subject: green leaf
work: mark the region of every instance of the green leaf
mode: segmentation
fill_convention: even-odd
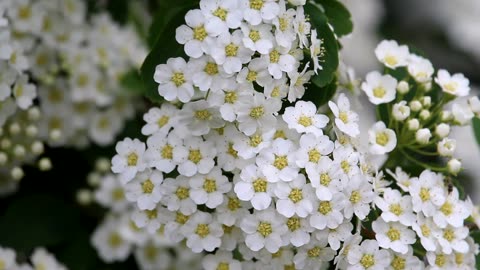
[[[133,69],[128,72],[122,75],[121,80],[120,78],[120,83],[129,93],[136,94],[141,94],[143,93],[142,86],[142,81],[138,70],[134,69]]]
[[[305,7],[305,12],[309,15],[312,26],[317,30],[318,36],[319,39],[323,40],[323,46],[325,50],[324,55],[319,59],[322,66],[322,70],[318,71],[318,74],[312,77],[312,81],[314,85],[320,88],[324,87],[330,83],[334,78],[339,64],[338,49],[337,41],[331,29],[328,25],[326,15],[322,12],[318,6],[308,3],[307,3]],[[308,89],[307,91],[314,90],[312,89]]]
[[[313,84],[308,87],[308,90],[306,90],[305,95],[301,98],[304,100],[313,102],[317,107],[319,107],[325,104],[330,100],[332,99],[336,92],[338,86],[336,80],[333,80],[332,82],[324,87],[318,87],[317,85]]]
[[[333,0],[315,0],[320,4],[321,4],[327,17],[328,17],[328,21],[332,26],[337,36],[340,37],[348,34],[353,31],[353,24],[351,19],[351,15],[347,8],[341,3],[337,1]]]
[[[472,128],[473,126],[475,136],[478,143],[480,146],[480,119],[476,117],[474,117],[472,121]]]
[[[152,49],[146,58],[141,68],[141,76],[143,84],[145,96],[153,102],[158,103],[162,102],[163,98],[157,92],[158,84],[154,81],[153,76],[157,65],[164,63],[171,57],[185,57],[183,46],[177,43],[175,37],[176,28],[184,23],[184,16],[188,11],[198,5],[198,2],[191,0],[180,0],[179,3],[175,2],[175,4],[164,4],[165,8],[160,8],[152,24],[148,40],[153,43]]]

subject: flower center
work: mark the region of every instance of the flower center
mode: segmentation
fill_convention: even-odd
[[[125,195],[124,194],[124,190],[121,188],[116,188],[111,191],[112,200],[113,199],[115,201],[119,201],[123,200]]]
[[[456,82],[450,82],[444,85],[444,89],[448,92],[453,94],[454,93],[455,93],[458,87],[458,83]]]
[[[309,249],[307,252],[308,257],[314,258],[315,257],[319,257],[320,255],[321,250],[320,248],[316,246],[316,247]]]
[[[208,62],[205,67],[204,70],[204,72],[211,76],[218,74],[218,65],[216,63]]]
[[[448,242],[452,242],[455,238],[455,234],[453,230],[451,229],[446,229],[444,232],[443,236]]]
[[[188,189],[185,187],[178,187],[175,193],[176,196],[181,200],[187,199],[189,196],[189,189]]]
[[[303,198],[303,194],[301,189],[295,188],[293,189],[292,189],[288,197],[293,203],[296,203],[302,200]]]
[[[395,256],[392,261],[391,265],[394,270],[401,270],[405,269],[405,262],[406,262],[404,258],[397,256]]]
[[[286,31],[289,24],[288,21],[288,19],[284,17],[279,17],[279,27],[281,32],[282,30],[282,32]]]
[[[209,110],[205,109],[201,110],[195,111],[195,118],[199,120],[210,120],[212,115],[211,114]]]
[[[158,215],[158,213],[156,209],[152,209],[154,210],[146,210],[144,211],[148,219],[153,220],[151,219],[156,219]]]
[[[263,141],[262,137],[260,135],[256,134],[252,136],[249,139],[249,145],[252,147],[259,147],[257,146],[263,142]]]
[[[447,201],[448,202],[446,202],[441,206],[440,211],[446,216],[450,216],[453,212],[453,205]]]
[[[236,151],[233,147],[233,143],[229,142],[227,152],[228,154],[235,158],[238,158],[238,151]]]
[[[288,161],[287,156],[283,155],[284,156],[275,155],[274,166],[275,167],[279,170],[281,170],[288,166]]]
[[[135,166],[137,164],[138,160],[138,155],[135,153],[130,153],[127,157],[127,162],[128,166]]]
[[[322,173],[320,176],[320,184],[326,187],[330,184],[331,180],[330,176],[326,173]]]
[[[379,98],[383,98],[385,96],[386,92],[385,88],[381,86],[379,86],[373,89],[373,93],[374,97]]]
[[[420,198],[422,201],[423,202],[424,202],[430,199],[430,194],[429,189],[422,187],[420,190],[419,194]]]
[[[347,160],[345,160],[341,161],[341,165],[340,163],[342,170],[346,173],[348,173],[350,170],[350,165]]]
[[[123,240],[119,234],[120,233],[115,232],[111,232],[109,236],[108,241],[109,246],[113,248],[118,248],[121,244],[122,246]]]
[[[249,38],[254,42],[256,42],[261,39],[261,38],[260,34],[258,30],[251,30],[249,34]]]
[[[250,8],[256,10],[261,10],[263,6],[264,5],[263,0],[250,0]]]
[[[266,180],[262,178],[258,178],[253,182],[253,186],[254,190],[256,193],[261,192],[266,192],[267,190],[267,186],[268,184]]]
[[[229,91],[225,92],[224,102],[230,104],[234,104],[236,102],[238,97],[237,98],[237,93],[233,91]]]
[[[254,119],[260,119],[264,114],[264,108],[263,106],[259,106],[251,109],[249,116]]]
[[[278,63],[280,58],[280,53],[276,50],[272,50],[269,55],[270,61],[272,63]]]
[[[431,232],[430,228],[425,224],[424,224],[420,226],[422,234],[422,235],[426,237],[429,237]]]
[[[392,227],[387,231],[387,233],[386,234],[388,238],[392,241],[396,241],[400,239],[401,235],[399,230]]]
[[[259,233],[264,237],[266,237],[272,233],[273,231],[271,224],[267,222],[260,222],[257,228],[257,232]]]
[[[228,14],[228,11],[220,7],[218,7],[212,14],[217,17],[221,19],[222,21],[226,21],[226,18]]]
[[[391,204],[389,207],[389,211],[396,215],[396,216],[400,216],[403,212],[403,209],[400,204],[396,203],[398,204]]]
[[[193,35],[194,39],[201,41],[202,41],[207,37],[207,33],[205,28],[203,25],[198,27],[193,28]]]
[[[229,197],[227,204],[227,208],[231,211],[235,211],[240,208],[241,208],[240,200],[237,198],[233,197]]]
[[[435,264],[440,267],[443,267],[445,265],[446,261],[446,256],[443,254],[437,254],[435,261]]]
[[[352,191],[351,195],[349,199],[349,200],[352,204],[356,204],[360,201],[362,197],[359,191],[355,190],[356,191]]]
[[[312,125],[312,118],[307,116],[302,115],[302,116],[299,117],[298,122],[301,125],[305,127],[308,127]]]
[[[238,51],[238,49],[239,47],[232,43],[228,44],[225,48],[225,52],[227,57],[235,57],[237,55]]]
[[[220,262],[217,267],[216,270],[229,270],[230,268],[229,269],[229,264],[225,262]]]
[[[395,56],[391,55],[387,55],[386,57],[385,55],[384,61],[387,65],[391,66],[395,66],[398,62],[397,58]]]
[[[154,186],[154,185],[150,179],[148,179],[141,184],[143,192],[147,194],[151,194],[153,192]]]
[[[257,72],[250,70],[248,73],[246,78],[248,82],[251,82],[256,81],[257,77]]]
[[[203,188],[207,193],[211,193],[216,191],[217,189],[216,181],[214,179],[210,179],[206,178],[203,184]]]
[[[161,153],[161,157],[164,159],[172,159],[173,157],[173,147],[171,145],[167,144],[162,148]]]
[[[341,111],[339,114],[339,118],[343,123],[347,123],[348,121],[348,113],[344,111]]]
[[[313,149],[308,152],[309,162],[316,163],[320,160],[321,156],[320,152],[316,149]]]
[[[175,222],[179,224],[183,225],[188,221],[190,217],[186,215],[182,214],[182,213],[177,211],[176,214]]]
[[[198,224],[196,229],[195,232],[198,235],[202,238],[204,238],[209,235],[209,228],[207,224]]]
[[[385,146],[389,141],[389,136],[385,133],[387,132],[380,132],[376,134],[376,142],[378,145]]]
[[[461,253],[455,253],[455,262],[458,266],[459,265],[463,264],[464,260],[464,255]]]
[[[364,254],[361,259],[360,262],[361,265],[366,269],[371,267],[375,265],[375,260],[374,255],[370,254]]]
[[[301,227],[301,223],[299,218],[295,217],[292,217],[287,220],[287,226],[291,232],[295,231]]]
[[[330,202],[328,201],[321,201],[317,210],[317,211],[323,215],[327,215],[328,214],[332,211],[332,206]]]
[[[20,6],[20,7],[17,14],[19,18],[23,20],[28,19],[32,16],[32,11],[30,6],[28,5],[22,5],[24,6]]]
[[[188,159],[189,160],[196,164],[198,164],[202,158],[202,155],[199,149],[190,149]]]
[[[160,128],[161,128],[166,125],[169,121],[169,116],[164,115],[158,119],[157,124]]]
[[[184,74],[180,72],[175,72],[177,73],[174,73],[171,79],[171,81],[176,85],[174,86],[178,87],[182,85],[186,82],[185,79]]]
[[[287,139],[287,138],[285,134],[284,130],[276,130],[274,135],[273,138],[274,140],[279,138],[286,139]]]

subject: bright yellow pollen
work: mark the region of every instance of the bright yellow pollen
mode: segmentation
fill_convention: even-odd
[[[227,226],[222,224],[222,228],[224,232],[224,234],[231,234],[233,230],[234,226]]]
[[[287,138],[285,134],[284,130],[276,130],[274,135],[273,138],[274,140],[279,138],[286,139],[287,139]]]
[[[136,166],[138,161],[138,155],[135,153],[130,153],[127,157],[127,162],[128,166]]]
[[[169,121],[169,116],[165,115],[164,115],[160,117],[157,122],[157,125],[161,128],[166,125]]]
[[[239,47],[236,45],[232,43],[231,43],[225,47],[225,52],[227,57],[235,57],[237,55]]]
[[[204,72],[211,76],[218,74],[218,65],[216,63],[208,62],[205,67],[204,70]]]
[[[164,159],[172,159],[173,157],[173,147],[171,145],[167,144],[161,149],[161,157]]]
[[[293,188],[288,196],[288,198],[294,203],[296,203],[302,200],[303,198],[303,194],[301,189],[295,188],[294,189]]]
[[[212,116],[212,115],[209,110],[205,109],[203,110],[201,110],[195,111],[195,118],[199,120],[210,120]]]
[[[307,253],[308,257],[312,258],[317,257],[321,256],[320,255],[321,249],[317,246],[313,248],[308,250]]]
[[[440,211],[446,216],[450,216],[453,212],[453,205],[449,202],[448,201],[446,202],[440,207]]]
[[[158,215],[158,213],[156,209],[152,209],[154,210],[144,210],[146,215],[147,215],[148,219],[156,219]]]
[[[450,242],[452,242],[455,238],[455,234],[453,230],[451,229],[447,229],[444,231],[443,238]]]
[[[116,188],[111,191],[112,200],[113,199],[115,201],[119,201],[123,200],[125,196],[124,191],[122,188]]]
[[[209,178],[205,179],[203,186],[203,188],[207,193],[211,193],[216,191],[217,189],[216,181],[213,179],[207,179]]]
[[[23,20],[28,19],[32,16],[32,11],[30,6],[28,5],[24,5],[19,7],[17,15],[19,16],[17,17]]]
[[[119,233],[115,232],[111,232],[108,238],[108,242],[109,246],[113,248],[117,248],[123,244],[123,240]]]
[[[240,200],[237,198],[233,197],[229,197],[227,204],[227,208],[231,211],[235,211],[240,208],[241,208]]]
[[[175,193],[175,195],[176,195],[178,199],[183,200],[189,198],[189,189],[184,187],[178,187]]]
[[[298,122],[301,125],[305,127],[308,127],[312,125],[312,119],[311,117],[303,116],[303,115],[299,117]]]
[[[428,237],[430,236],[431,231],[429,227],[425,224],[424,224],[420,226],[421,230],[423,236]]]
[[[455,263],[458,265],[460,265],[464,263],[464,254],[460,253],[455,253]]]
[[[378,145],[385,146],[389,141],[389,137],[386,132],[380,132],[376,134],[376,142]]]
[[[179,72],[175,72],[171,78],[171,80],[175,85],[177,87],[179,87],[185,83],[186,81],[183,73]]]
[[[362,197],[359,191],[355,190],[354,192],[353,190],[350,196],[349,200],[352,204],[356,204],[356,203],[360,202],[360,201]]]
[[[317,211],[323,215],[325,215],[329,214],[332,210],[332,206],[330,202],[331,201],[321,201],[319,204]]]
[[[348,123],[348,113],[344,111],[341,111],[339,114],[339,119],[344,123]]]
[[[279,25],[280,31],[284,32],[285,31],[286,31],[289,24],[288,23],[288,19],[287,19],[283,17],[279,17]]]
[[[198,235],[202,238],[204,238],[209,235],[210,231],[209,232],[209,228],[207,224],[198,224],[196,229],[195,232]]]
[[[197,27],[193,29],[193,38],[200,41],[203,41],[208,35],[204,26],[203,25],[198,27]]]
[[[309,162],[318,163],[319,159],[320,161],[321,156],[320,152],[316,149],[313,149],[308,152]]]
[[[385,88],[381,86],[379,86],[373,89],[373,93],[374,97],[379,98],[383,98],[385,96],[386,92]]]
[[[275,159],[273,165],[279,170],[281,170],[288,166],[288,161],[287,156],[283,156],[275,155]]]
[[[179,223],[177,224],[182,224],[182,225],[186,223],[189,219],[190,217],[185,215],[180,212],[176,212],[176,217],[175,222]]]
[[[264,113],[264,108],[263,106],[259,106],[251,109],[249,116],[253,118],[254,119],[259,119],[263,116],[265,112]]]
[[[384,57],[384,61],[387,65],[391,66],[395,66],[398,62],[397,58],[395,56],[391,55],[388,55]]]
[[[238,97],[237,98],[237,93],[233,91],[229,91],[225,92],[224,102],[230,104],[232,104],[236,102]]]
[[[261,178],[259,178],[254,181],[253,182],[253,186],[254,190],[256,193],[261,192],[266,192],[267,190],[268,183],[265,179]]]
[[[292,217],[287,220],[287,227],[288,227],[291,232],[292,230],[292,232],[297,230],[301,227],[301,223],[299,218],[297,217]]]
[[[280,88],[277,86],[275,86],[272,91],[271,93],[271,97],[279,97],[280,95]]]
[[[422,201],[423,202],[428,201],[430,198],[430,194],[429,189],[422,187],[420,190],[419,195]]]
[[[229,270],[230,268],[229,269],[229,264],[225,262],[220,262],[217,267],[216,270]]]
[[[226,18],[228,14],[227,10],[226,10],[222,8],[218,7],[212,14],[217,17],[221,19],[222,21],[226,21]]]
[[[375,265],[375,260],[374,255],[370,254],[364,254],[361,259],[360,262],[361,265],[366,269],[367,269]]]
[[[256,42],[261,39],[261,38],[260,34],[258,30],[251,30],[249,34],[249,38],[254,42]]]
[[[155,186],[154,186],[153,182],[149,179],[148,179],[141,184],[143,192],[147,194],[151,194],[152,193]]]
[[[201,153],[199,149],[190,149],[188,157],[188,160],[192,161],[193,163],[198,164],[202,159],[203,158]]]
[[[326,173],[322,173],[320,176],[320,184],[326,187],[330,184],[331,180],[330,176]]]
[[[276,50],[272,50],[269,55],[270,61],[272,63],[278,63],[280,59],[280,53]]]
[[[261,136],[257,134],[254,135],[249,138],[249,146],[254,147],[258,147],[263,141],[263,140]]]
[[[228,154],[235,158],[238,158],[238,151],[236,151],[233,147],[233,143],[229,142],[227,152]]]
[[[342,170],[346,173],[348,173],[350,170],[350,163],[349,165],[348,161],[345,160],[341,161],[341,165],[340,163]]]
[[[446,256],[443,254],[437,254],[435,261],[435,264],[440,267],[443,267],[445,264],[447,260],[446,261]]]
[[[394,256],[393,261],[392,259],[391,265],[394,270],[401,270],[405,269],[406,264],[406,260],[403,258],[398,256]]]
[[[396,203],[398,204],[391,204],[389,207],[389,211],[396,215],[396,216],[400,216],[403,212],[403,209],[400,204]]]
[[[396,241],[400,239],[401,235],[401,234],[399,230],[392,227],[390,227],[390,228],[387,232],[386,234],[388,238],[392,241]]]
[[[448,92],[452,94],[454,94],[456,91],[458,87],[458,83],[456,82],[450,82],[448,83],[443,86],[447,93]]]
[[[272,233],[273,231],[271,224],[267,222],[260,222],[257,228],[257,232],[259,233],[264,237],[266,237]]]
[[[264,5],[263,0],[250,0],[250,8],[256,10],[261,10],[263,6]]]
[[[247,75],[246,79],[248,82],[252,82],[256,81],[257,77],[257,72],[250,70]]]

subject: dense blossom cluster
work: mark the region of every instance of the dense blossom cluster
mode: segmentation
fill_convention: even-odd
[[[37,269],[60,270],[66,270],[67,268],[57,261],[54,256],[47,251],[43,248],[36,248],[33,252],[29,259],[30,263],[17,263],[17,256],[16,252],[12,249],[5,247],[0,246],[0,269],[13,270],[32,270]]]
[[[158,263],[172,255],[164,249],[178,243],[196,254],[206,252],[205,256],[189,255],[189,259],[202,260],[202,269],[315,269],[334,264],[340,269],[434,269],[473,268],[477,249],[464,222],[470,215],[473,207],[470,201],[460,199],[456,187],[447,188],[445,175],[426,169],[417,177],[410,176],[399,168],[387,176],[369,161],[375,156],[389,153],[404,145],[393,118],[391,123],[378,122],[370,129],[368,149],[359,143],[359,115],[352,109],[348,96],[342,93],[328,103],[329,113],[321,114],[314,103],[301,100],[311,76],[322,70],[318,57],[326,54],[304,14],[301,1],[290,2],[262,0],[228,1],[201,0],[199,9],[188,12],[185,18],[187,24],[178,28],[176,37],[190,59],[173,58],[158,66],[155,73],[159,93],[166,101],[161,106],[152,108],[144,115],[145,124],[141,132],[148,137],[145,143],[137,139],[127,138],[117,143],[110,169],[117,175],[106,174],[94,196],[99,203],[111,209],[112,213],[93,235],[92,241],[105,261],[124,260],[134,248],[141,269],[163,269],[171,266]],[[408,65],[411,76],[426,87],[434,71],[428,60],[409,54],[408,49],[387,41],[380,44],[376,51],[378,58],[391,68]],[[394,101],[405,82],[400,84],[393,76],[372,72],[361,87],[372,103],[377,105]],[[465,78],[447,74],[437,76],[437,82],[450,94],[465,95]],[[307,50],[313,59],[303,59]]]
[[[127,102],[129,98],[120,83],[122,76],[131,70],[138,67],[146,52],[132,28],[118,26],[104,13],[95,14],[87,20],[85,2],[70,0],[41,1],[23,0],[6,0],[0,3],[0,125],[1,133],[0,162],[1,166],[0,174],[13,176],[1,179],[18,178],[23,174],[21,167],[27,157],[40,154],[44,143],[53,146],[87,146],[91,141],[100,145],[111,144],[122,129],[125,121],[134,115],[134,103]],[[32,106],[35,123],[21,121],[27,117],[21,115]],[[33,150],[32,141],[36,146]]]

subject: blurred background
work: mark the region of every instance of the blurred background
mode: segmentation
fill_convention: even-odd
[[[96,157],[105,157],[110,158],[114,152],[113,146],[105,147],[94,146],[86,150],[49,148],[45,150],[52,162],[54,168],[48,172],[41,172],[34,168],[25,168],[25,178],[21,181],[17,192],[9,196],[0,198],[0,245],[9,246],[27,254],[36,246],[45,246],[71,269],[138,269],[132,255],[126,262],[107,265],[100,261],[90,243],[90,235],[106,212],[99,207],[78,205],[77,191],[87,186],[87,175],[94,169]],[[426,0],[422,1],[410,0],[399,1],[389,0],[341,0],[346,4],[353,16],[354,28],[353,34],[343,38],[342,61],[355,69],[358,78],[362,78],[367,72],[379,68],[373,52],[378,42],[384,39],[394,39],[421,52],[430,59],[436,68],[444,68],[453,73],[461,72],[470,79],[472,89],[480,85],[480,0]],[[152,19],[167,0],[87,0],[88,12],[93,14],[99,10],[107,10],[118,24],[134,23],[137,30],[147,43],[148,31]],[[455,128],[453,132],[457,141],[457,156],[461,159],[466,170],[459,176],[475,202],[480,203],[480,151],[472,128],[468,126],[463,128]],[[126,124],[126,130],[117,137],[144,137],[139,133],[143,122],[140,114]],[[361,114],[362,120],[373,123],[375,115],[366,108]]]

